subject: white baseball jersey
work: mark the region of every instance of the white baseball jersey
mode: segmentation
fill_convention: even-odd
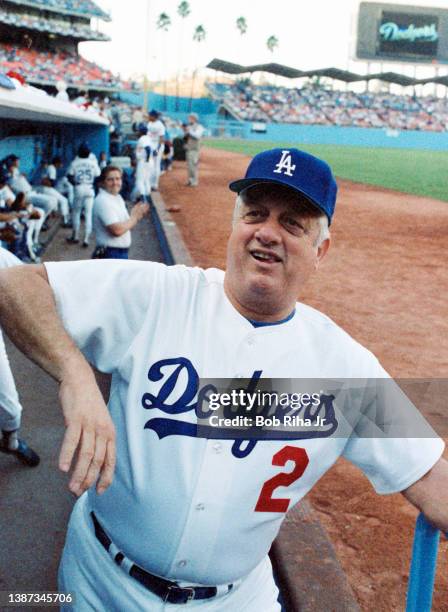
[[[93,228],[96,238],[97,245],[119,248],[129,248],[131,241],[131,233],[129,230],[120,236],[114,236],[106,230],[106,226],[116,223],[126,221],[130,218],[124,201],[120,194],[114,195],[101,188],[94,202],[93,213]]]
[[[8,185],[4,185],[0,190],[0,209],[6,207],[10,204],[15,200],[15,195],[12,191]]]
[[[49,164],[46,168],[43,174],[44,177],[48,177],[52,181],[56,182],[57,178],[57,170],[55,165],[53,164]]]
[[[10,367],[1,330],[0,331],[0,428],[10,432],[20,427],[20,422],[22,409]],[[22,261],[13,254],[0,246],[0,269],[22,265]]]
[[[12,190],[16,193],[22,192],[26,194],[30,193],[32,190],[32,188],[26,177],[22,174],[18,168],[13,168],[12,170],[10,184]]]
[[[93,185],[94,179],[101,174],[96,157],[92,154],[87,158],[82,158],[76,157],[70,164],[67,174],[74,177],[76,185]]]
[[[143,135],[138,138],[136,149],[136,157],[139,162],[148,162],[149,164],[150,159],[147,152],[146,148],[149,147],[152,151],[156,149],[158,145],[157,141],[154,145],[154,141],[147,135]]]
[[[255,327],[231,305],[223,289],[224,272],[144,262],[93,261],[45,264],[63,323],[89,361],[102,371],[113,373],[109,407],[117,432],[117,464],[114,482],[101,497],[90,488],[87,503],[120,551],[147,571],[177,580],[214,585],[228,584],[249,574],[265,558],[287,510],[299,501],[342,454],[362,469],[378,493],[392,493],[408,487],[426,473],[440,457],[444,446],[441,439],[387,439],[351,437],[351,430],[345,436],[287,440],[240,440],[197,437],[198,407],[197,397],[200,378],[270,377],[275,378],[382,378],[385,374],[375,357],[325,316],[308,306],[297,304],[295,315],[283,324]]]
[[[157,121],[147,123],[147,133],[152,143],[152,148],[157,148],[160,144],[160,138],[165,136],[166,130],[164,124],[159,120],[155,120]]]

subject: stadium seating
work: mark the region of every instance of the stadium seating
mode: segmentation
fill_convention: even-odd
[[[60,10],[63,12],[68,12],[72,14],[78,14],[86,16],[93,16],[103,18],[109,16],[101,10],[95,3],[90,0],[27,0],[27,4],[36,6],[36,8],[45,9]],[[24,4],[19,0],[8,0],[17,4]]]
[[[6,25],[34,30],[78,38],[84,40],[110,40],[107,36],[97,31],[93,31],[89,25],[81,24],[75,24],[69,21],[61,19],[47,19],[41,16],[14,13],[0,9],[0,22]]]
[[[306,85],[299,89],[269,86],[257,86],[251,83],[241,82],[231,85],[209,83],[208,87],[215,99],[219,100],[231,113],[242,120],[321,125],[386,128],[404,130],[444,131],[448,130],[448,100],[430,96],[420,97],[387,93],[357,93],[350,91],[329,90],[319,86]]]
[[[133,85],[121,81],[109,71],[102,68],[96,64],[88,61],[80,56],[62,52],[57,53],[38,51],[31,49],[19,48],[9,44],[0,44],[0,64],[5,72],[12,70],[22,75],[29,83],[53,84],[61,80],[65,81],[69,87],[111,89],[132,89]]]

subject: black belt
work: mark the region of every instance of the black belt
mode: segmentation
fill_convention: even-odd
[[[192,587],[180,587],[177,583],[151,574],[135,564],[132,564],[129,569],[129,575],[139,582],[145,587],[160,598],[165,602],[175,604],[183,604],[193,600],[208,599],[216,596],[218,592],[217,587]],[[90,512],[94,524],[95,534],[99,541],[108,552],[112,544],[111,540],[98,521],[94,513]],[[112,557],[117,565],[121,565],[126,556],[120,550]],[[233,584],[227,585],[228,592],[232,589]]]

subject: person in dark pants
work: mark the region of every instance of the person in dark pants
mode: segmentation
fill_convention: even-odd
[[[120,193],[122,186],[122,172],[120,168],[113,166],[107,166],[102,170],[99,183],[100,189],[94,201],[93,214],[93,224],[97,246],[93,254],[94,258],[128,259],[128,253],[131,242],[131,230],[149,211],[149,204],[141,203],[134,205],[129,215],[124,201]]]

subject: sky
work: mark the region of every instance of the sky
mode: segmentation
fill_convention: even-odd
[[[80,45],[81,54],[124,78],[141,78],[145,72],[151,82],[174,77],[179,66],[184,73],[202,68],[215,57],[240,64],[262,63],[272,61],[307,70],[332,66],[366,73],[365,63],[355,60],[356,23],[359,0],[190,0],[191,14],[184,20],[176,13],[180,0],[95,0],[100,7],[111,13],[112,19],[110,23],[99,21],[99,29],[111,37],[111,42],[87,42]],[[431,7],[448,8],[448,0],[419,0],[415,3],[398,0],[395,4],[412,4]],[[163,11],[170,16],[172,24],[167,33],[156,29],[157,18]],[[200,43],[192,42],[193,31],[200,24],[206,29],[206,40]],[[234,23],[239,16],[245,16],[248,26],[247,33],[241,37]],[[273,34],[279,39],[279,47],[272,53],[266,48],[266,39]],[[412,75],[412,66],[390,64],[387,68]],[[422,67],[417,76],[425,76],[427,68]]]

